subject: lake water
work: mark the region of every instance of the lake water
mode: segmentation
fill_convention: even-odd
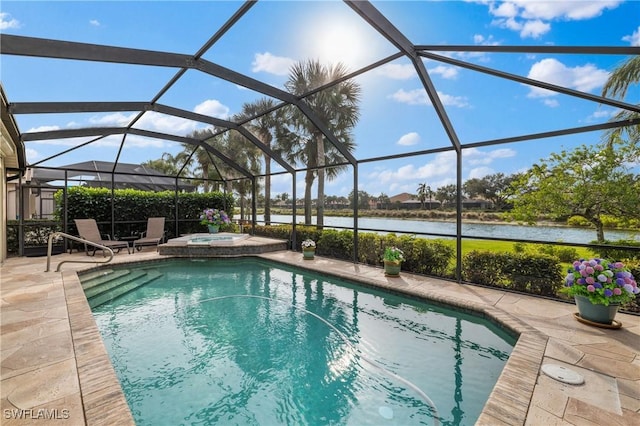
[[[546,226],[532,226],[498,223],[462,223],[462,235],[469,237],[485,237],[528,240],[537,241],[562,242],[586,244],[596,240],[596,233],[593,229]],[[389,232],[404,233],[418,233],[440,234],[435,236],[418,235],[427,238],[437,238],[443,234],[455,236],[456,230],[456,222],[382,218],[358,218],[358,225],[361,232],[367,232],[366,229],[385,229]],[[325,216],[324,221],[326,227],[338,227],[353,228],[353,217],[341,217]],[[606,240],[631,239],[640,240],[640,233],[617,230],[605,230],[605,236]],[[271,221],[291,223],[291,215],[272,215]],[[304,217],[300,215],[296,217],[298,222],[304,221]],[[264,220],[263,216],[259,215],[258,221]],[[316,218],[312,217],[314,224]]]

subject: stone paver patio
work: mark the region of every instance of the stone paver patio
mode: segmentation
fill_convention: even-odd
[[[640,317],[622,314],[616,318],[624,324],[621,330],[601,329],[582,324],[574,319],[575,306],[564,303],[403,273],[400,278],[385,278],[381,269],[317,256],[314,261],[303,261],[300,253],[280,251],[257,255],[264,258],[410,294],[472,310],[499,321],[503,326],[521,334],[517,344],[477,424],[498,425],[640,425]],[[62,266],[63,272],[45,272],[46,258],[9,258],[0,269],[1,334],[0,339],[2,425],[20,424],[93,425],[133,424],[132,418],[75,272],[97,265],[68,263]],[[583,375],[586,383],[577,386],[564,384],[541,373],[540,366],[548,363],[563,365]],[[163,258],[152,247],[133,254],[119,253],[114,258],[114,264]],[[52,270],[61,261],[70,259],[89,260],[83,253],[57,255],[52,258]]]

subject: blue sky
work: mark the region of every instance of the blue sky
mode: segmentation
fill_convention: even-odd
[[[483,1],[375,1],[371,3],[415,44],[607,46],[640,46],[640,2],[613,0],[583,1],[542,1],[516,0],[503,2]],[[319,59],[328,63],[343,62],[353,71],[396,52],[395,48],[341,1],[260,1],[204,55],[206,59],[282,89],[291,65],[300,60]],[[188,54],[194,54],[240,6],[242,2],[94,1],[2,1],[0,28],[2,33]],[[504,80],[432,60],[424,62],[461,142],[466,143],[606,122],[615,112],[614,108]],[[362,89],[361,118],[354,132],[357,159],[361,159],[451,146],[409,60],[400,59],[356,78]],[[175,74],[178,69],[4,56],[0,66],[2,82],[10,102],[51,101],[150,101]],[[598,95],[609,74],[626,57],[615,55],[500,54],[439,52],[449,57]],[[372,195],[414,192],[423,181],[434,188],[455,182],[455,159],[451,152],[359,165],[359,188]],[[507,174],[523,171],[551,152],[600,141],[600,132],[464,150],[463,179],[501,172]],[[225,119],[241,110],[243,103],[259,100],[262,95],[192,69],[160,99],[160,103]],[[135,112],[101,114],[48,114],[15,116],[21,132],[93,126],[126,126]],[[135,163],[160,157],[164,151],[174,154],[182,148],[174,142],[128,136],[119,161]],[[56,166],[91,160],[115,161],[122,136],[113,136],[42,164]],[[205,127],[200,123],[148,112],[135,127],[181,135]],[[36,162],[91,138],[26,143],[29,162]],[[327,195],[348,195],[354,187],[351,168],[326,185]],[[272,194],[291,193],[291,176],[283,175],[273,178]],[[640,88],[630,89],[625,102],[640,104]],[[303,174],[298,175],[298,196],[303,195]]]

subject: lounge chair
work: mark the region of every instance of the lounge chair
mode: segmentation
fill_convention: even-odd
[[[163,241],[165,233],[164,229],[165,221],[165,217],[152,217],[148,218],[147,227],[146,231],[143,233],[141,238],[133,241],[133,248],[139,251],[141,250],[143,246],[156,246],[157,251],[159,244]]]
[[[130,255],[131,253],[128,242],[124,241],[111,240],[107,234],[107,239],[103,239],[96,222],[94,219],[74,219],[79,236],[88,241],[108,247],[118,252],[125,247]],[[92,251],[92,255],[95,255],[96,247],[85,244],[85,251],[88,256],[90,251]]]

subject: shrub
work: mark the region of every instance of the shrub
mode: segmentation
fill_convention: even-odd
[[[470,282],[484,285],[502,287],[506,285],[505,277],[502,272],[501,261],[502,253],[498,253],[486,251],[478,251],[474,250],[465,255],[462,260],[462,269],[463,279]]]
[[[574,261],[578,257],[578,253],[576,249],[572,247],[558,247],[557,252],[557,256],[560,262],[565,263],[570,263]]]
[[[592,226],[592,224],[582,216],[572,216],[567,219],[567,225],[575,227],[588,227]]]
[[[638,247],[639,250],[630,250],[611,248],[594,248],[590,249],[596,257],[604,258],[616,261],[633,260],[640,260],[640,245],[640,241],[630,240],[626,240],[609,241],[605,241],[603,245],[610,245],[634,247]],[[591,244],[599,244],[592,240]]]
[[[462,261],[463,278],[467,281],[480,284],[511,289],[519,291],[548,296],[555,296],[562,285],[562,269],[554,257],[542,254],[533,254],[479,251],[472,251],[465,256]]]
[[[353,257],[353,232],[348,230],[336,231],[338,230],[324,230],[318,240],[318,246],[317,253],[320,255],[326,255],[345,260],[351,260]]]
[[[146,230],[146,221],[149,216],[164,216],[169,224],[176,219],[176,194],[172,191],[155,192],[130,189],[119,189],[113,191],[113,203],[114,221],[119,222],[133,222],[117,224],[114,237],[140,232]],[[111,222],[112,212],[112,191],[107,188],[92,188],[77,186],[67,189],[67,218],[71,234],[76,232],[73,220],[77,218],[92,218],[96,220],[104,233],[111,234],[111,230],[100,223]],[[233,212],[234,200],[232,195],[219,192],[203,193],[179,193],[177,197],[177,213],[180,220],[179,229],[180,234],[199,232],[203,232],[205,228],[199,222],[199,216],[205,208],[225,209]],[[55,217],[60,221],[65,208],[63,191],[59,189],[54,196],[56,203]],[[168,227],[168,237],[175,237],[175,228]]]
[[[517,242],[513,244],[513,250],[517,253],[523,253],[527,251],[528,247],[526,243],[521,242]]]

